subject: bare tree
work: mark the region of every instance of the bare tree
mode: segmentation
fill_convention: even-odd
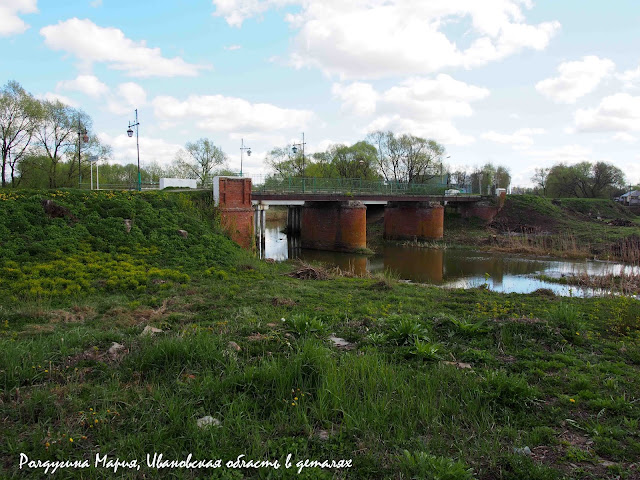
[[[59,164],[65,154],[73,155],[74,150],[77,154],[78,145],[84,135],[78,132],[88,132],[91,127],[91,118],[86,114],[56,100],[54,101],[42,101],[43,116],[34,134],[45,154],[49,159],[48,172],[50,188],[56,188],[58,183],[57,170]]]
[[[195,142],[190,142],[185,145],[186,153],[178,151],[177,158],[178,167],[183,169],[198,180],[201,185],[205,184],[210,180],[212,172],[216,166],[222,165],[226,160],[226,154],[209,139],[205,138],[201,138]]]
[[[7,167],[11,169],[11,185],[15,187],[15,179],[16,167],[27,152],[40,118],[40,112],[39,103],[15,81],[9,81],[0,92],[0,147],[2,160],[1,171],[1,182],[3,189],[6,185]]]
[[[541,167],[542,168],[536,168],[534,174],[531,179],[537,187],[541,188],[543,193],[543,197],[547,195],[547,181],[550,169]]]
[[[373,132],[368,137],[368,141],[377,147],[377,167],[386,180],[407,183],[424,182],[434,177],[442,170],[442,162],[445,151],[444,147],[433,140],[429,140],[406,134],[397,137],[391,132]]]

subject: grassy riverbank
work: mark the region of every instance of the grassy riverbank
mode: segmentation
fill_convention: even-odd
[[[284,274],[294,271],[304,278],[304,268],[293,264],[268,264],[252,258],[216,232],[215,219],[204,213],[210,199],[205,194],[27,192],[0,198],[0,243],[2,250],[0,301],[0,465],[10,478],[42,478],[43,470],[19,470],[20,452],[38,460],[95,459],[95,453],[144,462],[141,470],[118,469],[123,478],[412,478],[483,479],[638,478],[640,450],[640,303],[627,298],[558,298],[545,292],[529,295],[500,295],[483,289],[446,291],[376,278],[299,279]],[[352,459],[349,469],[279,469],[155,470],[144,465],[145,454],[155,452],[179,461],[191,453],[196,459],[284,459],[290,453],[294,461]],[[61,470],[53,478],[114,478],[108,469]],[[48,218],[41,205],[44,198],[66,207],[72,217]],[[216,419],[216,425],[200,429],[196,422],[207,415]],[[162,331],[142,336],[148,325]],[[128,234],[124,219],[133,220]],[[333,334],[347,342],[329,340]]]
[[[599,199],[554,199],[525,195],[512,195],[507,197],[504,208],[488,226],[479,221],[463,219],[449,211],[445,221],[445,242],[470,245],[494,251],[575,258],[589,258],[612,259],[635,263],[640,262],[640,218],[629,210],[609,200]]]

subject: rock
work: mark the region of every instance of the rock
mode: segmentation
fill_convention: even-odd
[[[472,365],[468,363],[460,362],[456,361],[454,362],[448,361],[444,361],[443,364],[454,366],[460,369],[472,369]]]
[[[184,238],[187,238],[188,236],[188,232],[185,230],[180,230],[182,229],[178,230],[177,229],[177,233]]]
[[[354,348],[354,344],[351,343],[342,338],[334,336],[330,336],[329,339],[333,344],[336,348],[342,349],[349,350]]]
[[[46,214],[51,218],[65,218],[69,219],[73,222],[78,222],[78,218],[74,216],[68,208],[58,205],[51,200],[42,200],[41,203]]]
[[[522,455],[530,456],[532,453],[529,447],[528,446],[524,446],[526,447],[520,448],[514,447],[514,453]]]
[[[125,227],[126,233],[130,233],[132,227],[133,221],[130,219],[125,219],[123,220]]]
[[[119,351],[124,349],[126,348],[122,345],[116,342],[113,342],[111,347],[108,349],[108,353],[112,355],[116,355]]]
[[[330,433],[328,431],[324,430],[318,430],[315,434],[314,436],[319,440],[323,441],[327,441],[330,437]]]
[[[205,416],[197,420],[197,426],[200,428],[205,428],[214,426],[217,427],[221,427],[222,425],[221,421],[217,419],[210,416]]]
[[[234,341],[230,341],[228,344],[228,348],[235,350],[236,352],[240,352],[241,351],[241,347],[235,342]]]
[[[276,328],[279,326],[275,323],[267,323],[267,326],[271,328]]]
[[[160,329],[147,325],[144,329],[140,335],[141,336],[152,336],[157,333],[161,333],[164,332]]]

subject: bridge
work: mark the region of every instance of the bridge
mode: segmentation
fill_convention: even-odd
[[[384,238],[392,240],[416,240],[421,241],[442,239],[444,231],[444,205],[452,206],[464,217],[477,217],[489,222],[495,216],[504,203],[504,192],[498,197],[483,197],[479,195],[445,195],[445,186],[437,184],[406,184],[356,179],[307,179],[298,177],[286,178],[270,178],[261,184],[253,186],[250,178],[224,177],[215,177],[213,185],[215,203],[221,214],[221,222],[234,240],[246,247],[252,247],[254,233],[264,231],[265,212],[271,204],[288,206],[287,228],[288,234],[299,235],[302,248],[351,252],[366,249],[366,232],[367,210],[376,211],[383,209],[384,223]]]

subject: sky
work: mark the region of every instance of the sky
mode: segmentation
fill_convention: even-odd
[[[39,99],[59,99],[91,115],[95,133],[114,150],[110,162],[136,163],[136,142],[125,134],[138,108],[141,164],[169,164],[185,144],[206,136],[227,153],[229,168],[239,171],[241,141],[252,149],[251,157],[244,156],[243,171],[252,174],[268,173],[264,160],[269,150],[306,140],[306,154],[324,150],[332,144],[353,144],[377,129],[434,139],[445,146],[450,166],[471,168],[490,162],[510,168],[513,186],[529,186],[535,168],[584,161],[613,163],[625,172],[628,183],[640,184],[640,2],[634,0],[595,1],[573,0],[185,0],[137,2],[114,0],[0,0],[0,31],[2,84],[14,79]]]

